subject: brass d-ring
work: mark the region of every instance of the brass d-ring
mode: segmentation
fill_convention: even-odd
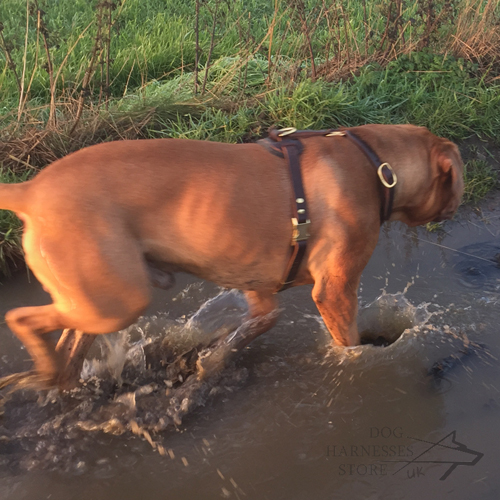
[[[294,133],[298,130],[294,127],[286,127],[288,128],[279,129],[278,132],[278,136],[281,137],[283,137]]]
[[[377,172],[380,179],[383,185],[387,188],[393,188],[397,183],[397,177],[393,169],[389,163],[382,163],[378,168]],[[384,177],[382,170],[385,166],[386,167],[388,168],[392,174],[393,178],[393,181],[390,185]]]

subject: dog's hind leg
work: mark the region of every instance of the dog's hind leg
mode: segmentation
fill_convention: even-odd
[[[59,313],[53,304],[44,306],[18,308],[7,312],[5,318],[9,327],[24,345],[33,359],[39,376],[40,384],[50,386],[55,382],[59,370],[59,366],[53,343],[45,334],[64,327],[62,319]]]
[[[95,339],[96,335],[73,329],[65,329],[62,334],[57,344],[56,349],[59,358],[60,368],[60,372],[57,383],[60,389],[65,390],[69,390],[77,386],[86,356]],[[167,290],[175,285],[175,279],[173,274],[148,265],[148,272],[151,284],[156,287]]]
[[[274,293],[261,293],[253,291],[247,291],[245,294],[249,309],[249,319],[254,321],[258,326],[253,337],[248,340],[248,343],[258,336],[264,333],[270,329],[275,325],[278,318],[278,304],[277,295]]]
[[[152,286],[165,290],[169,290],[171,288],[175,285],[175,277],[171,272],[165,271],[156,267],[148,262],[147,269],[149,276],[150,282]]]
[[[57,382],[60,389],[64,390],[68,390],[77,386],[86,356],[95,339],[96,335],[91,334],[87,334],[79,330],[71,329],[65,329],[62,334],[56,346],[56,352],[59,358],[60,366],[60,373]]]
[[[278,303],[276,294],[272,293],[261,293],[248,290],[245,294],[248,303],[249,311],[249,315],[246,321],[238,328],[227,336],[216,340],[213,345],[208,348],[204,356],[199,359],[198,363],[199,373],[198,375],[200,379],[204,379],[213,375],[221,371],[233,355],[241,350],[256,338],[267,331],[275,325],[278,318]]]
[[[197,362],[197,372],[193,374],[172,394],[171,406],[166,414],[179,426],[183,417],[207,398],[211,388],[220,380],[222,371],[235,354],[240,351],[259,335],[265,332],[275,325],[278,317],[278,304],[276,295],[271,292],[261,293],[263,292],[245,292],[249,308],[249,315],[244,323],[238,328],[227,336],[222,336],[215,340],[212,345],[200,352]]]

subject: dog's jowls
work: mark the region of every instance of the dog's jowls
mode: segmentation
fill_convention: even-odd
[[[242,289],[248,300],[250,317],[264,317],[278,306],[276,294],[290,255],[292,190],[286,162],[257,144],[238,145],[174,139],[109,142],[82,150],[53,163],[30,181],[15,185],[0,185],[0,208],[14,210],[24,222],[23,245],[28,265],[54,301],[51,305],[13,309],[6,314],[7,324],[27,348],[42,379],[49,384],[73,385],[78,379],[80,366],[95,334],[113,332],[132,324],[150,303],[152,285],[168,288],[174,284],[173,273],[182,270],[225,287]],[[311,223],[308,250],[294,285],[313,283],[313,298],[335,342],[346,346],[359,344],[356,321],[359,278],[378,241],[380,204],[377,175],[361,151],[342,137],[316,137],[303,140],[302,170]],[[421,128],[408,125],[368,125],[352,129],[385,161],[391,164],[398,177],[391,220],[398,220],[412,226],[450,218],[457,209],[463,191],[462,162],[456,145]],[[58,329],[69,329],[55,351],[45,334]],[[260,334],[272,327],[275,319],[261,322]]]

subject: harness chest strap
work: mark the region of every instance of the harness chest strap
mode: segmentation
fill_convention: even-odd
[[[307,248],[307,240],[309,236],[309,230],[310,222],[308,215],[306,199],[304,191],[300,166],[300,155],[302,150],[300,142],[296,140],[288,140],[281,143],[282,150],[289,167],[294,193],[294,200],[292,204],[292,222],[293,226],[292,239],[292,253],[285,274],[285,280],[282,284],[280,291],[290,287],[293,283],[297,274]]]
[[[292,240],[292,252],[284,275],[285,279],[279,291],[289,288],[294,282],[307,248],[307,240],[309,236],[310,221],[308,215],[306,198],[303,186],[300,164],[300,155],[304,149],[298,138],[304,138],[322,136],[332,137],[337,136],[344,137],[351,141],[360,149],[375,168],[380,181],[379,186],[381,198],[380,220],[381,224],[391,216],[394,194],[394,187],[397,182],[397,177],[388,163],[382,163],[379,158],[369,145],[356,135],[347,129],[333,129],[317,131],[298,131],[292,128],[277,130],[271,130],[269,137],[272,143],[262,143],[275,154],[281,153],[288,163],[294,194],[294,201],[292,205],[292,223],[293,227]]]

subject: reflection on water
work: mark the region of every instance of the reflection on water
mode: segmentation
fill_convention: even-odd
[[[498,499],[498,419],[500,415],[499,312],[494,270],[499,226],[492,219],[488,225],[478,220],[470,224],[454,224],[452,233],[430,234],[396,225],[384,228],[376,251],[363,276],[359,325],[366,345],[348,349],[333,347],[310,297],[310,287],[289,290],[282,295],[283,314],[277,326],[243,351],[218,388],[180,427],[156,433],[153,429],[162,416],[161,394],[168,390],[157,381],[162,367],[153,365],[165,337],[182,352],[201,339],[238,324],[246,308],[238,293],[222,294],[213,286],[188,277],[171,292],[157,292],[155,306],[138,324],[120,333],[100,339],[82,375],[87,385],[69,395],[24,393],[13,394],[0,423],[0,499],[21,499],[208,498],[337,499],[345,498],[388,499],[450,498],[455,499]],[[2,288],[2,307],[47,301],[34,284],[28,286],[20,276]],[[9,333],[3,331],[0,376],[29,367],[26,354]],[[131,416],[151,431],[136,437],[125,428]],[[461,249],[460,255],[444,247]],[[480,274],[469,271],[476,265]]]

